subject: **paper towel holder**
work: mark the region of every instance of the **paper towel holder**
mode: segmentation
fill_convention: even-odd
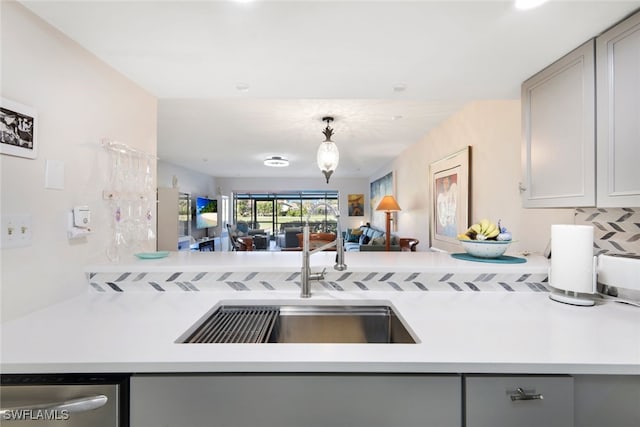
[[[594,229],[593,225],[561,224],[553,224],[551,228],[551,245],[550,249],[551,261],[548,273],[548,283],[553,289],[549,296],[553,301],[579,306],[591,306],[595,305],[594,299],[589,297],[596,294],[597,284],[597,267],[598,259],[593,252]]]
[[[587,293],[582,293],[558,288],[554,288],[556,292],[552,291],[549,296],[550,299],[554,301],[577,306],[595,306],[595,300],[586,295],[594,294],[596,293],[597,285],[597,257],[593,256],[593,280],[591,292]],[[552,282],[551,268],[549,268],[548,275],[550,285]]]

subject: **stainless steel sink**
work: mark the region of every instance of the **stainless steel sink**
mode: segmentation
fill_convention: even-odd
[[[407,328],[389,305],[306,305],[288,304],[271,306],[261,305],[222,305],[187,331],[178,341],[184,343],[380,343],[391,344],[402,343],[407,344],[416,342]]]

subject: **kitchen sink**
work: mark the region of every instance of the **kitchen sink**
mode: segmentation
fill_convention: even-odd
[[[181,343],[350,343],[413,344],[417,342],[390,305],[309,305],[295,304],[273,305],[222,305],[193,326],[177,340]]]

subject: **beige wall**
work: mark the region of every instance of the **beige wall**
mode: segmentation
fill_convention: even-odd
[[[108,189],[109,167],[108,154],[99,144],[102,138],[116,139],[138,149],[156,155],[157,102],[155,98],[122,76],[15,2],[1,1],[1,37],[2,43],[1,96],[37,109],[39,154],[35,161],[1,154],[1,214],[31,214],[33,222],[33,245],[25,248],[1,249],[1,275],[2,319],[6,320],[86,291],[86,282],[83,274],[84,266],[91,263],[106,261],[105,250],[109,241],[111,217],[108,203],[102,200],[102,191]],[[94,234],[83,240],[72,242],[67,239],[67,217],[73,206],[86,203],[91,208]],[[65,181],[63,190],[45,189],[45,167],[47,159],[64,162]]]
[[[550,225],[554,223],[573,223],[573,209],[522,209],[518,184],[521,180],[521,165],[520,148],[521,140],[519,100],[481,101],[470,103],[430,132],[418,143],[405,150],[390,166],[396,174],[396,189],[398,202],[402,209],[398,216],[398,235],[417,237],[420,241],[419,250],[427,250],[429,239],[429,164],[469,145],[472,153],[471,172],[471,223],[486,217],[495,221],[499,219],[512,231],[515,241],[509,252],[514,254],[522,251],[543,252],[550,238]]]

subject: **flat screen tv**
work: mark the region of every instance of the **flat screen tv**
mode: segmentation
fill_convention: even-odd
[[[195,212],[196,228],[200,229],[212,227],[216,227],[218,222],[217,220],[218,216],[217,211],[217,200],[213,199],[209,199],[204,197],[196,197],[196,210]]]

